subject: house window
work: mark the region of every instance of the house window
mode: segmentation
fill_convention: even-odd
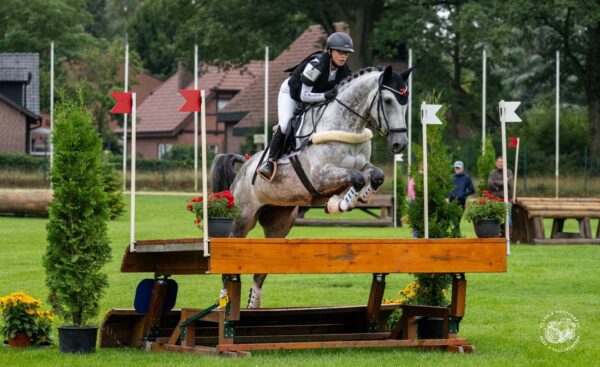
[[[227,105],[231,100],[231,98],[225,97],[219,97],[217,101],[217,110],[219,111]]]
[[[158,145],[158,159],[162,159],[163,155],[164,155],[171,151],[173,144],[172,144],[163,143]]]

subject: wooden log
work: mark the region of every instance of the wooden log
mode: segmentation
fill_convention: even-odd
[[[48,207],[53,198],[53,194],[52,190],[26,189],[0,189],[0,214],[7,215],[48,216]]]
[[[217,274],[246,274],[265,273],[292,274],[353,273],[452,273],[477,272],[506,272],[506,244],[503,238],[473,239],[253,239],[219,238],[211,240],[210,272]]]

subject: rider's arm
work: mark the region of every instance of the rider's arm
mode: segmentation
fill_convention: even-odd
[[[306,64],[306,65],[301,76],[302,86],[300,97],[301,101],[307,103],[312,103],[321,102],[325,100],[324,93],[316,93],[312,92],[314,84],[318,78],[322,73],[322,66],[319,59],[315,58]]]

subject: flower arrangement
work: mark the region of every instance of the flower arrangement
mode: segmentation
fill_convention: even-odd
[[[504,203],[502,198],[499,198],[491,194],[486,190],[483,191],[483,196],[479,199],[467,204],[464,215],[466,220],[470,222],[475,223],[481,220],[493,220],[499,223],[503,223],[506,215],[506,206]]]
[[[227,190],[215,193],[208,193],[208,200],[207,207],[208,209],[207,218],[236,218],[239,213],[239,209],[235,204],[234,198],[231,192]],[[203,208],[203,196],[199,196],[188,200],[187,210],[195,214],[195,223],[198,227],[202,228]]]
[[[22,292],[16,292],[4,297],[0,298],[0,311],[2,314],[2,335],[7,339],[15,338],[18,333],[25,333],[33,345],[49,344],[52,325],[54,318],[50,311],[40,310],[43,301],[34,298]]]

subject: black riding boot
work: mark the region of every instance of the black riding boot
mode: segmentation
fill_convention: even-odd
[[[261,164],[257,170],[258,174],[264,179],[271,182],[274,177],[276,173],[277,167],[277,161],[281,155],[285,136],[281,131],[282,130],[278,128],[274,133],[271,144],[269,148],[269,155],[268,159]]]

